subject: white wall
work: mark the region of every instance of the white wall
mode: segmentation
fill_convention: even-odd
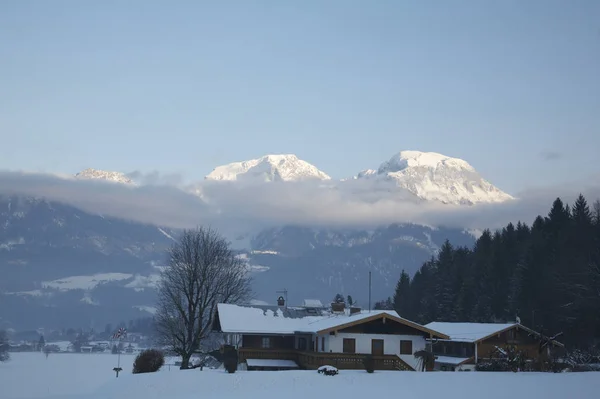
[[[343,353],[343,338],[351,338],[355,339],[355,346],[356,353],[367,354],[371,354],[371,339],[380,339],[384,340],[384,354],[389,355],[397,355],[405,362],[416,370],[418,366],[418,360],[412,355],[400,355],[400,340],[408,340],[412,341],[412,349],[413,353],[419,350],[425,349],[426,345],[426,341],[424,337],[411,335],[381,334],[365,334],[339,333],[336,335],[327,335],[325,342],[325,352]],[[319,343],[319,351],[321,351],[320,341]]]

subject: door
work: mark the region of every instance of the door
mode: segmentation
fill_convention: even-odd
[[[384,355],[384,341],[380,339],[372,339],[372,349],[371,351],[372,355],[376,355],[380,356]]]

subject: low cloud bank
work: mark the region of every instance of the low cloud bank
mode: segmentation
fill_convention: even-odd
[[[538,188],[519,193],[516,200],[498,204],[484,204],[472,206],[454,206],[421,201],[412,195],[385,182],[367,179],[342,182],[304,183],[269,183],[253,185],[205,181],[184,188],[178,176],[162,176],[157,173],[148,175],[134,174],[142,184],[135,186],[92,180],[76,180],[53,175],[16,172],[0,172],[0,195],[21,195],[41,197],[75,206],[84,210],[116,217],[177,228],[187,228],[206,223],[225,230],[241,230],[287,224],[314,226],[370,228],[396,222],[409,222],[437,226],[441,225],[471,229],[495,228],[520,220],[530,224],[538,214],[546,215],[555,198],[560,197],[570,204],[581,191],[591,203],[600,197],[600,186],[597,179],[571,183],[555,187]]]

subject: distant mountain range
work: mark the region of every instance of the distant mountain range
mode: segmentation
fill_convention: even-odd
[[[165,252],[178,236],[180,230],[129,221],[85,211],[70,205],[22,195],[3,195],[0,188],[0,297],[0,327],[27,328],[103,325],[153,314],[155,287],[166,258]],[[336,293],[349,294],[366,306],[368,271],[372,272],[373,301],[391,295],[401,270],[405,269],[412,274],[423,262],[435,254],[446,238],[456,245],[473,245],[475,237],[464,230],[408,224],[389,223],[371,229],[285,225],[247,232],[237,240],[238,256],[246,260],[254,281],[255,300],[272,303],[278,295],[276,291],[287,289],[291,304],[312,297],[328,302]],[[382,164],[377,170],[367,170],[347,179],[336,181],[314,166],[291,155],[269,155],[253,160],[216,167],[204,180],[214,184],[281,184],[297,182],[313,183],[325,190],[333,190],[356,181],[375,182],[388,190],[398,190],[399,195],[411,196],[418,201],[463,205],[508,201],[513,199],[481,177],[467,162],[435,153],[403,151]],[[127,174],[87,169],[74,176],[75,180],[88,179],[135,186],[141,184]],[[207,201],[201,188],[188,188],[201,201]]]
[[[496,203],[513,199],[513,197],[497,188],[485,179],[466,161],[432,152],[402,151],[380,165],[377,170],[366,169],[349,179],[342,179],[339,183],[355,179],[377,179],[392,183],[393,186],[407,191],[421,199],[452,204]],[[267,155],[257,159],[233,163],[215,168],[205,179],[217,181],[232,181],[250,183],[303,181],[316,181],[331,182],[331,177],[309,163],[299,159],[294,154],[286,155]]]

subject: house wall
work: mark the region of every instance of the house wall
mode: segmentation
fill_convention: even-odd
[[[262,334],[264,335],[249,335],[243,334],[241,342],[240,347],[245,348],[264,349],[262,344],[263,338],[268,337],[270,340],[271,345],[269,349],[295,349],[295,343],[296,341],[294,336],[285,336]]]
[[[425,349],[426,343],[425,337],[413,335],[372,334],[342,333],[335,335],[327,335],[325,341],[325,352],[343,353],[343,338],[351,338],[355,339],[355,347],[356,353],[365,354],[371,354],[371,343],[372,339],[379,339],[384,340],[384,354],[389,355],[397,355],[410,366],[417,370],[418,360],[412,355],[400,355],[400,340],[408,340],[412,341],[412,349],[413,353],[419,350]]]
[[[466,357],[470,357],[474,356],[475,352],[475,347],[473,343],[458,342],[450,341],[435,341],[432,345],[432,350],[435,355],[446,356]]]
[[[523,351],[527,359],[537,359],[541,356],[538,351],[539,343],[537,339],[533,337],[531,337],[527,331],[515,327],[498,335],[495,335],[485,340],[478,343],[478,358],[481,359],[493,357],[498,357],[498,355],[493,355],[497,347],[504,349],[509,346],[513,346],[518,350]],[[544,352],[542,356],[546,355]]]

